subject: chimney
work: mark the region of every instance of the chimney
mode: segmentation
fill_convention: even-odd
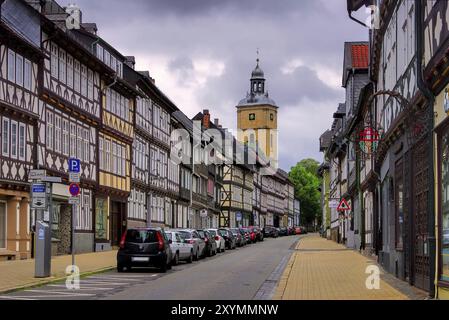
[[[203,112],[203,124],[204,128],[209,129],[210,127],[210,114],[208,109],[204,109]]]
[[[94,35],[98,35],[97,34],[98,29],[96,23],[81,23],[82,27],[88,32]]]
[[[214,125],[217,127],[219,127],[219,120],[220,119],[216,118],[214,120]]]
[[[126,56],[125,59],[125,64],[132,68],[134,71],[135,67],[135,57],[133,56]],[[148,75],[149,77],[149,74]]]

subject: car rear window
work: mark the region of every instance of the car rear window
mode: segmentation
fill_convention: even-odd
[[[132,230],[128,230],[126,236],[125,240],[126,242],[139,243],[148,243],[157,242],[157,234],[156,236],[157,231],[155,230],[140,230],[130,229]]]
[[[204,231],[198,231],[199,234],[202,239],[203,237],[204,239],[205,235]]]
[[[182,237],[184,239],[191,239],[192,237],[190,233],[191,232],[185,231],[179,231],[179,233]]]
[[[216,231],[214,230],[209,230],[209,232],[212,236],[216,236]]]
[[[169,239],[167,240],[172,240],[172,233],[166,232],[166,237]]]
[[[227,235],[227,231],[225,230],[220,229],[219,232],[221,236],[226,236]]]

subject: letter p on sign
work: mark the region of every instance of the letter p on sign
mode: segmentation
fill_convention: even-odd
[[[365,273],[369,275],[366,280],[365,284],[367,289],[371,290],[376,289],[374,290],[379,290],[380,288],[380,271],[378,266],[374,265],[371,265],[366,267]]]

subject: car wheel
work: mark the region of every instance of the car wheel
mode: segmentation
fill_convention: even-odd
[[[199,255],[198,251],[197,251],[194,257],[194,261],[198,261],[199,259]]]
[[[175,265],[175,266],[179,264],[179,253],[178,251],[175,255],[175,257],[173,261],[173,265]]]
[[[124,266],[122,265],[117,265],[117,272],[124,272]]]
[[[187,259],[187,263],[192,263],[193,261],[193,250],[191,250],[189,258]]]
[[[172,268],[172,263],[170,262],[171,263],[167,263],[167,270],[171,270]]]
[[[160,272],[164,273],[167,272],[168,267],[166,262],[162,264],[160,268]]]

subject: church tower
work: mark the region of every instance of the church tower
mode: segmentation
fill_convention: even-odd
[[[275,102],[271,99],[266,91],[264,73],[259,65],[259,60],[257,57],[257,63],[255,68],[252,72],[250,82],[250,90],[245,98],[240,101],[237,106],[237,126],[239,130],[237,137],[239,141],[263,152],[267,158],[271,159],[277,163],[278,159],[278,140],[277,113],[278,107]]]

